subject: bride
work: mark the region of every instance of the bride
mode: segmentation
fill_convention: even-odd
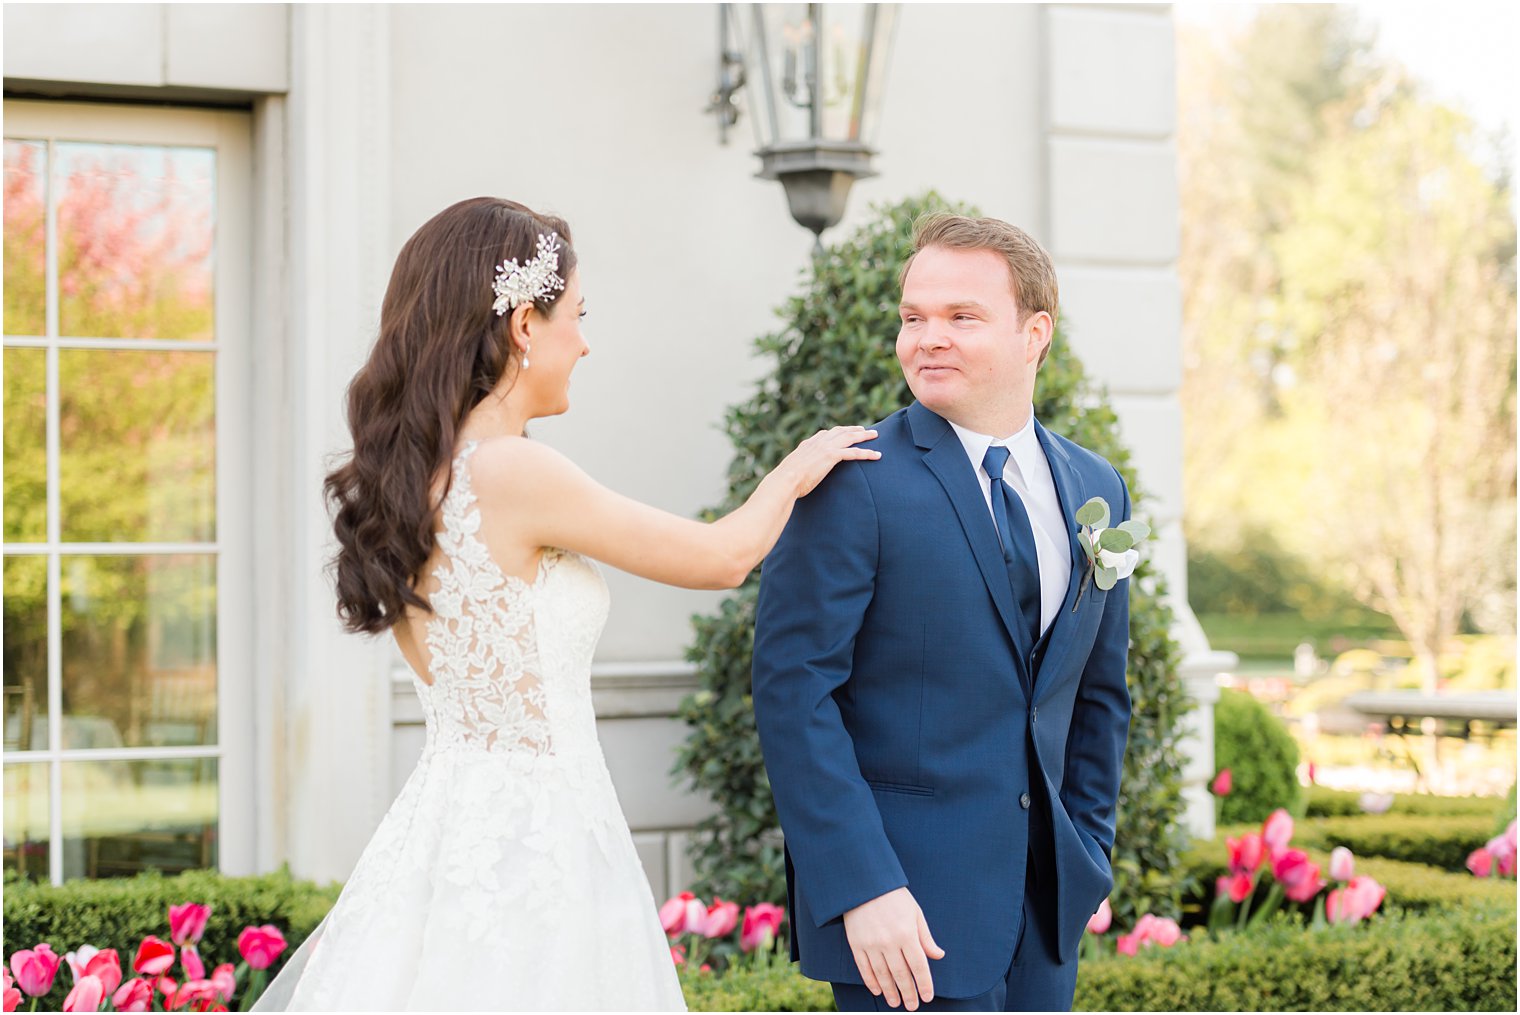
[[[588,673],[608,608],[607,588],[592,558],[656,581],[690,588],[727,588],[739,585],[777,540],[794,505],[840,461],[880,457],[860,444],[876,434],[858,427],[837,427],[806,440],[763,480],[745,505],[710,525],[676,517],[606,490],[558,452],[523,436],[528,421],[567,411],[570,374],[589,349],[579,327],[586,310],[567,223],[507,200],[479,198],[456,203],[422,226],[401,250],[385,295],[377,344],[347,392],[353,454],[325,480],[340,548],[335,563],[339,615],[352,632],[392,633],[411,668],[426,719],[427,739],[420,761],[360,858],[335,907],[259,1000],[259,1010],[496,1009],[682,1010],[683,999],[653,899],[598,744]]]

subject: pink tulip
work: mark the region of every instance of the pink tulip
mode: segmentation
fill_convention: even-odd
[[[1129,956],[1133,956],[1137,955],[1140,942],[1136,934],[1133,933],[1125,935],[1120,935],[1117,940],[1117,950],[1118,954]]]
[[[1515,877],[1517,870],[1517,858],[1515,853],[1510,852],[1499,858],[1497,864],[1498,874],[1503,877]]]
[[[661,924],[668,936],[674,937],[686,932],[699,932],[706,922],[707,906],[691,892],[683,892],[669,900],[659,909]]]
[[[1244,872],[1241,872],[1221,877],[1216,880],[1216,895],[1228,895],[1232,903],[1240,903],[1251,895],[1255,887],[1252,875]]]
[[[1220,770],[1210,785],[1210,792],[1217,797],[1228,796],[1232,790],[1232,777],[1231,770],[1227,767]]]
[[[0,964],[0,978],[3,978],[3,1012],[12,1012],[19,1008],[22,998],[21,992],[16,987],[9,970]]]
[[[202,1011],[207,1010],[209,1004],[218,1001],[218,993],[211,981],[204,979],[186,981],[175,990],[165,1004],[167,1010],[177,1010],[188,1007]]]
[[[1329,873],[1332,880],[1340,882],[1349,881],[1354,875],[1354,855],[1349,848],[1342,846],[1337,846],[1332,851],[1329,864]]]
[[[1170,948],[1182,939],[1182,934],[1176,921],[1170,918],[1157,918],[1152,926],[1150,937],[1151,942],[1165,948]]]
[[[112,995],[112,1004],[118,1012],[143,1012],[148,1011],[152,1002],[153,988],[147,980],[142,978],[134,978],[122,984]]]
[[[1260,866],[1265,856],[1264,842],[1260,835],[1254,832],[1246,834],[1239,839],[1227,838],[1227,847],[1229,851],[1229,861],[1232,872],[1254,873]]]
[[[153,935],[142,940],[132,966],[136,972],[152,977],[159,976],[171,968],[174,963],[174,947]]]
[[[1492,856],[1501,876],[1514,876],[1516,871],[1516,822],[1512,821],[1506,831],[1488,841],[1485,847]]]
[[[169,920],[171,931],[171,938],[175,944],[181,947],[199,942],[204,932],[211,911],[209,906],[195,903],[185,903],[178,905],[171,905],[169,909]]]
[[[686,948],[682,945],[673,945],[670,949],[672,960],[675,965],[679,966],[685,963]]]
[[[759,949],[769,949],[774,941],[785,918],[785,909],[770,903],[759,903],[746,909],[741,930],[740,943],[741,951],[750,952]]]
[[[1086,930],[1090,933],[1101,935],[1107,932],[1112,922],[1112,909],[1108,898],[1105,898],[1096,912],[1088,921]]]
[[[714,902],[705,915],[700,931],[705,937],[712,939],[724,937],[733,932],[739,921],[739,905],[735,902],[727,902],[715,896]]]
[[[84,945],[65,954],[64,961],[69,967],[76,983],[79,979],[88,974],[87,968],[89,963],[101,950],[91,945]]]
[[[1475,876],[1484,878],[1491,877],[1494,865],[1494,859],[1490,850],[1485,846],[1480,846],[1467,856],[1466,865],[1467,869]]]
[[[95,952],[83,969],[84,975],[94,976],[100,980],[106,995],[112,994],[122,981],[123,975],[118,954],[115,949],[106,949]]]
[[[224,963],[216,968],[211,975],[210,979],[218,995],[223,1002],[230,1002],[236,991],[236,979],[234,966],[229,963]]]
[[[53,952],[48,944],[42,942],[33,949],[21,950],[13,953],[10,960],[10,967],[15,977],[16,985],[27,995],[37,997],[47,994],[51,990],[59,967],[63,960]]]
[[[79,979],[64,1001],[62,1012],[94,1012],[98,1010],[107,993],[100,979],[90,975],[85,975]]]
[[[1369,876],[1359,876],[1351,880],[1345,887],[1332,890],[1326,899],[1326,916],[1331,923],[1355,923],[1368,918],[1378,908],[1386,894],[1386,889]]]
[[[286,948],[286,942],[281,932],[271,924],[260,927],[246,927],[239,936],[237,944],[240,953],[251,969],[259,970],[266,969],[276,961]]]
[[[1325,884],[1321,879],[1318,865],[1311,862],[1303,850],[1294,848],[1282,851],[1273,861],[1273,877],[1282,885],[1286,898],[1296,902],[1305,902],[1311,900]]]
[[[201,980],[206,978],[206,973],[203,961],[199,957],[197,949],[192,945],[187,945],[181,951],[181,964],[186,980]]]
[[[1285,809],[1279,808],[1271,813],[1263,824],[1261,837],[1270,855],[1274,855],[1286,849],[1293,835],[1294,825],[1292,818]]]

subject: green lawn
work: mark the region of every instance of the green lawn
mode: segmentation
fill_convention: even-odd
[[[1370,613],[1346,620],[1315,621],[1293,613],[1263,614],[1253,617],[1234,615],[1199,613],[1198,618],[1213,648],[1234,652],[1244,660],[1291,661],[1296,645],[1309,641],[1322,658],[1331,658],[1343,651],[1372,642],[1399,638],[1399,632],[1388,619]]]

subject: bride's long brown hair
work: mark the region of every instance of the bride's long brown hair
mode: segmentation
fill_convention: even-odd
[[[469,412],[487,396],[520,356],[509,337],[510,314],[499,316],[493,311],[495,266],[515,257],[521,265],[535,256],[538,235],[552,232],[560,237],[558,275],[566,279],[577,264],[567,223],[508,200],[484,197],[453,204],[420,227],[400,251],[383,300],[378,338],[369,358],[347,389],[347,416],[354,449],[323,483],[340,548],[333,560],[338,612],[346,630],[381,634],[404,617],[407,606],[431,609],[412,586],[434,547],[434,517],[442,500],[429,496],[436,479],[442,474],[446,495],[457,433]],[[561,294],[556,290],[534,304],[547,315]]]

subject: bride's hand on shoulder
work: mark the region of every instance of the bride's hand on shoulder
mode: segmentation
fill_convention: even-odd
[[[837,426],[827,430],[822,430],[805,440],[778,465],[773,474],[781,475],[794,484],[795,496],[799,498],[808,495],[839,462],[853,460],[875,460],[881,457],[880,452],[859,445],[877,437],[877,431],[858,426]]]

